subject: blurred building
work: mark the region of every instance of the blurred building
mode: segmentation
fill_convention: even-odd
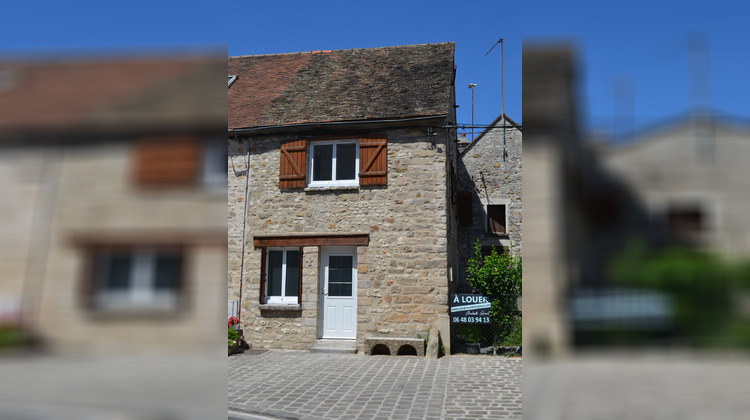
[[[222,341],[215,321],[223,319],[226,267],[226,97],[222,80],[226,66],[222,57],[198,55],[181,57],[84,57],[74,60],[52,59],[0,63],[0,296],[4,312],[37,335],[54,350],[139,349],[164,349],[179,346],[211,347]]]
[[[724,255],[738,257],[750,254],[750,168],[745,162],[745,157],[750,155],[750,126],[747,122],[728,119],[709,114],[695,113],[662,123],[642,132],[625,144],[598,149],[596,153],[604,168],[631,190],[649,216],[649,230],[658,242],[678,243],[717,251]]]
[[[750,149],[748,124],[698,112],[659,124],[618,145],[586,142],[577,127],[576,93],[576,66],[570,49],[530,49],[524,52],[524,105],[526,120],[524,159],[525,242],[524,251],[524,323],[527,352],[570,349],[574,345],[627,345],[699,342],[741,342],[743,334],[719,333],[725,327],[744,331],[745,323],[737,316],[745,302],[742,279],[720,278],[735,275],[722,261],[743,260],[750,250],[750,231],[747,226],[750,198],[742,159]],[[625,273],[614,264],[635,245],[643,246],[641,270]],[[681,249],[684,254],[664,254],[665,250]],[[708,324],[699,326],[692,316]],[[691,261],[679,255],[702,259]],[[717,334],[708,338],[712,328]]]

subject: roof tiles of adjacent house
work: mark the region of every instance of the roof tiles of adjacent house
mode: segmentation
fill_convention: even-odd
[[[117,57],[113,59],[97,58],[34,59],[24,61],[0,62],[0,137],[9,139],[48,133],[61,135],[67,132],[79,134],[86,131],[126,132],[141,129],[160,129],[201,127],[222,124],[226,121],[226,99],[224,95],[222,78],[226,69],[225,61],[220,55],[196,55],[175,57]]]
[[[229,75],[238,75],[229,89],[229,130],[325,122],[368,121],[449,115],[452,111],[452,88],[454,72],[454,43],[439,43],[375,48],[229,57]]]

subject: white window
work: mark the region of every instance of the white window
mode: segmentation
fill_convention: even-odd
[[[299,281],[301,273],[299,263],[300,255],[299,248],[292,248],[288,249],[280,248],[276,249],[272,248],[267,251],[266,272],[266,303],[299,304],[298,300],[299,292]]]
[[[349,140],[324,141],[314,142],[310,143],[309,161],[310,174],[309,181],[309,186],[358,186],[359,154],[358,140],[351,139]]]
[[[173,310],[177,308],[177,294],[180,283],[180,275],[182,259],[179,251],[145,249],[123,250],[98,251],[94,257],[94,281],[93,303],[95,308],[103,310]]]
[[[204,142],[201,166],[201,177],[204,185],[211,187],[217,187],[226,188],[228,180],[228,172],[227,145],[225,140],[221,139],[212,139]]]

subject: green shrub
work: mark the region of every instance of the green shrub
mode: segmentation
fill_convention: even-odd
[[[675,337],[682,342],[698,346],[729,346],[748,347],[750,343],[750,324],[738,314],[733,306],[732,297],[741,295],[750,285],[750,264],[746,261],[727,261],[710,252],[675,246],[661,249],[650,249],[642,238],[632,238],[621,253],[610,262],[608,275],[617,285],[659,292],[669,297],[671,316]]]
[[[477,239],[474,246],[474,256],[467,262],[467,280],[473,288],[475,293],[486,295],[491,301],[490,316],[497,326],[496,338],[501,342],[506,341],[511,334],[520,336],[520,321],[521,312],[518,307],[522,292],[522,260],[520,256],[513,256],[508,250],[499,255],[493,247],[490,255],[482,256],[481,247]],[[516,324],[519,328],[514,328]]]

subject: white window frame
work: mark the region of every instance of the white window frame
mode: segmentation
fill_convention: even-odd
[[[308,157],[308,165],[309,169],[308,180],[309,178],[308,187],[325,187],[348,186],[359,186],[359,180],[358,176],[359,172],[359,141],[356,139],[343,139],[339,140],[331,140],[310,142]],[[332,164],[332,180],[328,181],[313,181],[313,175],[315,166],[314,155],[314,147],[324,145],[333,145]],[[354,180],[340,180],[336,179],[336,166],[337,152],[339,144],[355,144]]]
[[[217,187],[226,188],[228,180],[228,159],[223,159],[224,165],[221,164],[222,160],[221,157],[227,158],[227,149],[226,140],[222,139],[208,139],[203,142],[203,147],[201,159],[201,179],[204,186],[209,187]]]
[[[97,279],[100,283],[94,296],[97,309],[108,311],[156,310],[176,310],[179,282],[174,289],[157,291],[155,287],[156,275],[156,258],[160,251],[148,248],[136,248],[131,250],[117,251],[108,251],[100,254],[104,262]],[[105,287],[102,276],[109,272],[109,265],[114,254],[128,254],[132,257],[130,270],[129,287],[124,290],[112,290]]]
[[[267,249],[266,255],[265,268],[266,266],[265,279],[265,304],[284,304],[295,305],[300,304],[298,301],[298,295],[292,296],[270,296],[270,290],[271,286],[269,276],[271,271],[270,268],[270,255],[272,251],[283,251],[282,258],[282,279],[281,290],[282,294],[286,293],[287,270],[286,267],[288,251],[299,251],[299,247],[271,247]],[[302,271],[301,265],[298,270]],[[294,279],[294,281],[298,281],[298,279]]]
[[[486,235],[506,236],[510,234],[509,216],[509,209],[510,203],[508,202],[500,201],[487,204],[488,203],[483,204],[484,208],[484,231]],[[504,206],[505,233],[499,233],[491,232],[489,226],[489,206]]]

